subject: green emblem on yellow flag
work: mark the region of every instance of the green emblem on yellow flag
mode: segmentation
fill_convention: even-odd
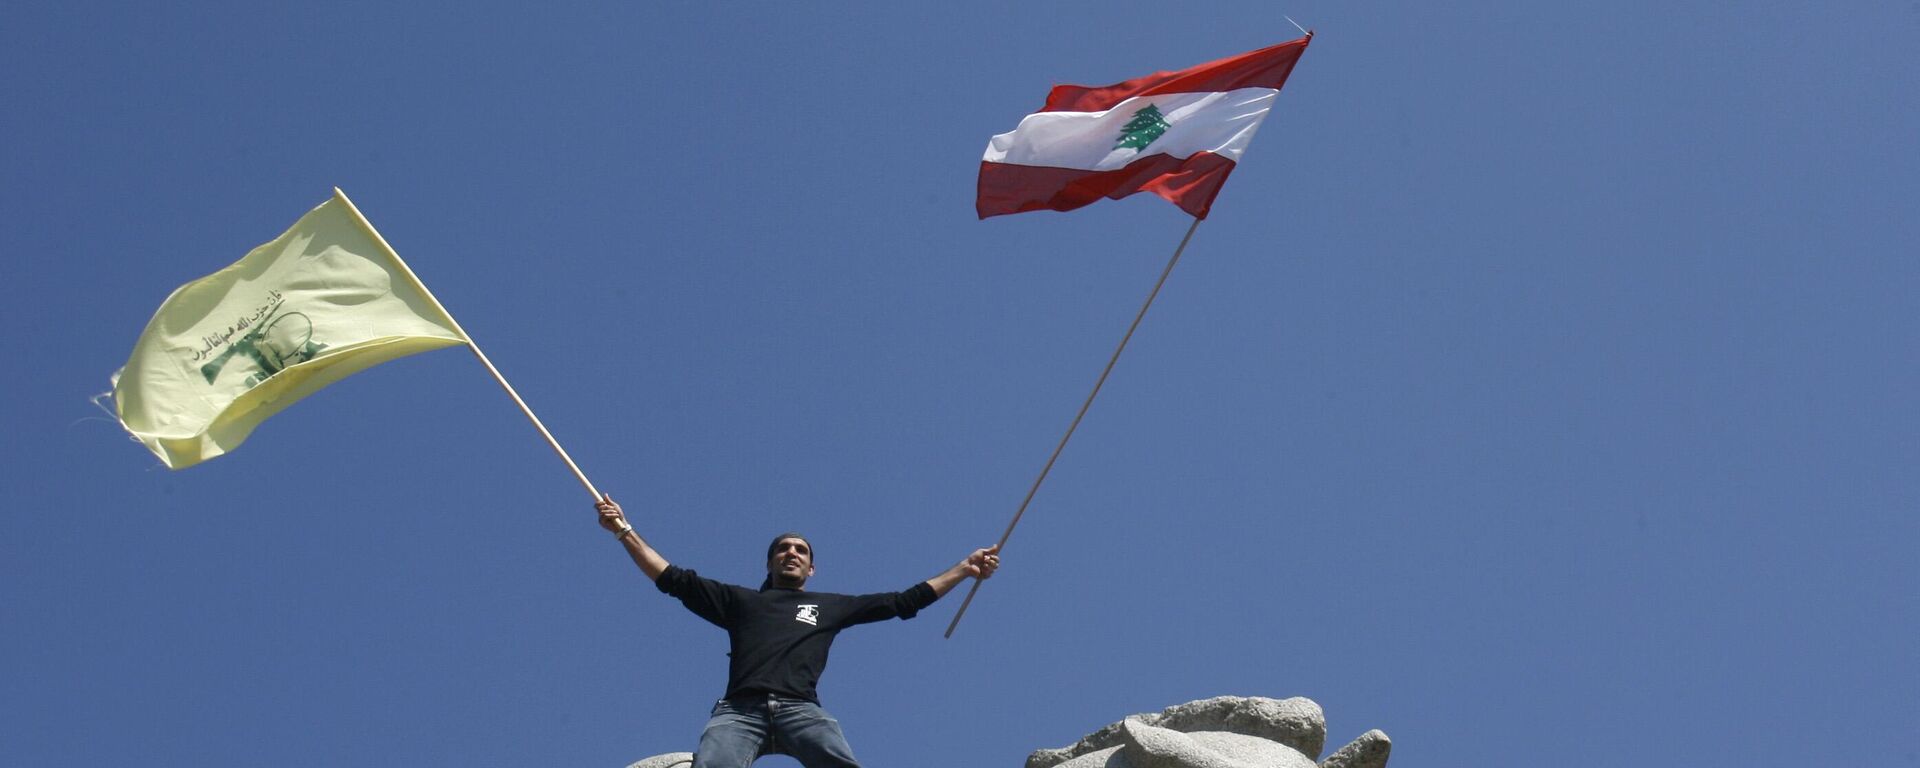
[[[135,345],[128,363],[113,376],[114,411],[123,426],[172,469],[190,466],[238,447],[263,420],[327,385],[376,364],[411,354],[469,342],[458,326],[341,195],[307,213],[285,233],[217,273],[180,287],[162,304]]]

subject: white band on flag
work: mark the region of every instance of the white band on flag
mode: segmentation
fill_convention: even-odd
[[[1225,92],[1160,94],[1129,99],[1104,112],[1040,112],[1025,117],[1013,132],[993,136],[982,159],[989,162],[1102,171],[1123,167],[1139,157],[1158,153],[1184,159],[1198,152],[1210,152],[1238,162],[1279,93],[1272,88],[1243,88]],[[1164,132],[1143,148],[1116,147],[1129,122],[1150,105],[1157,109],[1167,125]]]

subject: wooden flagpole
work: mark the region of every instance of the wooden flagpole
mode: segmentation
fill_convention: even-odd
[[[1003,548],[1038,490],[1100,391],[1121,354],[1181,256],[1202,219],[1195,219],[1164,268],[1126,332],[1123,336],[1089,394],[1051,455],[1036,478],[999,541],[993,548],[997,551]],[[943,635],[949,639],[982,583],[976,579]]]
[[[540,420],[474,341],[403,260],[345,194],[336,186],[333,193],[346,207],[420,292],[453,323],[454,327],[483,365],[526,416],[596,501],[604,498]]]

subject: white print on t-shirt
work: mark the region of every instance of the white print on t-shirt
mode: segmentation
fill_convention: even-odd
[[[818,615],[819,615],[818,605],[812,604],[804,604],[798,606],[799,609],[795,617],[796,621],[817,626]]]

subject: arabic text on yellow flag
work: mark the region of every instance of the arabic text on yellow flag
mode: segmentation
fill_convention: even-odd
[[[238,447],[263,420],[325,386],[378,363],[430,350],[469,342],[458,326],[336,190],[336,195],[301,218],[287,232],[219,272],[178,288],[160,307],[140,337],[127,364],[112,377],[115,412],[123,426],[172,469],[185,468]]]

